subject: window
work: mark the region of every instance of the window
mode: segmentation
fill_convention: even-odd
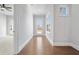
[[[62,6],[60,6],[59,10],[60,16],[68,16],[69,15],[69,11],[68,6],[64,5]]]

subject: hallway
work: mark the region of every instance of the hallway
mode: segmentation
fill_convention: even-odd
[[[79,39],[78,41],[79,35],[79,29],[78,31],[79,27],[78,29],[79,25],[78,27],[79,22],[78,24],[79,20],[74,18],[78,18],[79,16],[77,15],[79,15],[78,11],[79,9],[79,5],[68,5],[70,4],[65,5],[61,5],[55,4],[57,5],[52,4],[48,5],[50,4],[43,4],[45,5],[41,4],[37,5],[37,4],[32,5],[30,4],[25,4],[23,5],[14,5],[15,8],[14,9],[15,12],[14,15],[15,31],[14,36],[15,34],[15,40],[16,38],[15,42],[16,46],[15,44],[16,48],[15,47],[16,51],[16,54],[21,55],[71,55],[75,54],[75,55],[77,54],[78,56],[79,52],[79,51],[76,50],[79,50]],[[41,20],[40,15],[44,15],[45,16],[43,29],[45,32],[39,35],[47,35],[45,36],[47,37],[43,36],[44,37],[38,36],[34,36],[37,35],[38,31],[41,32],[42,28],[40,24],[44,21],[35,21],[36,19],[40,20],[40,18]],[[54,43],[56,44],[53,44],[53,46],[50,44]],[[38,26],[34,26],[34,24],[36,25]],[[29,42],[29,43],[26,42],[30,41]],[[35,16],[40,16],[38,17]],[[19,19],[18,18],[19,16]],[[18,22],[19,21],[19,24]]]
[[[50,44],[45,36],[34,36],[30,42],[24,47],[20,53],[17,54],[20,55],[78,55],[79,53],[78,51],[73,48],[69,46],[53,46],[52,48],[51,44]]]

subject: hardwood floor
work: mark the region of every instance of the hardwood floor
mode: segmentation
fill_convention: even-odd
[[[17,54],[20,55],[78,55],[79,53],[79,51],[78,51],[73,48],[69,46],[51,46],[46,37],[44,36],[34,36],[30,42],[24,47],[20,53]]]

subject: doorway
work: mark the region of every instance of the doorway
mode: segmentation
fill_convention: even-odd
[[[45,35],[45,15],[33,15],[33,34],[36,35]]]

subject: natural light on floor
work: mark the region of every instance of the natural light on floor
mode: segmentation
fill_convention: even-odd
[[[39,52],[39,54],[42,52],[43,48],[43,41],[42,37],[37,37],[37,50],[40,50],[36,52]]]

